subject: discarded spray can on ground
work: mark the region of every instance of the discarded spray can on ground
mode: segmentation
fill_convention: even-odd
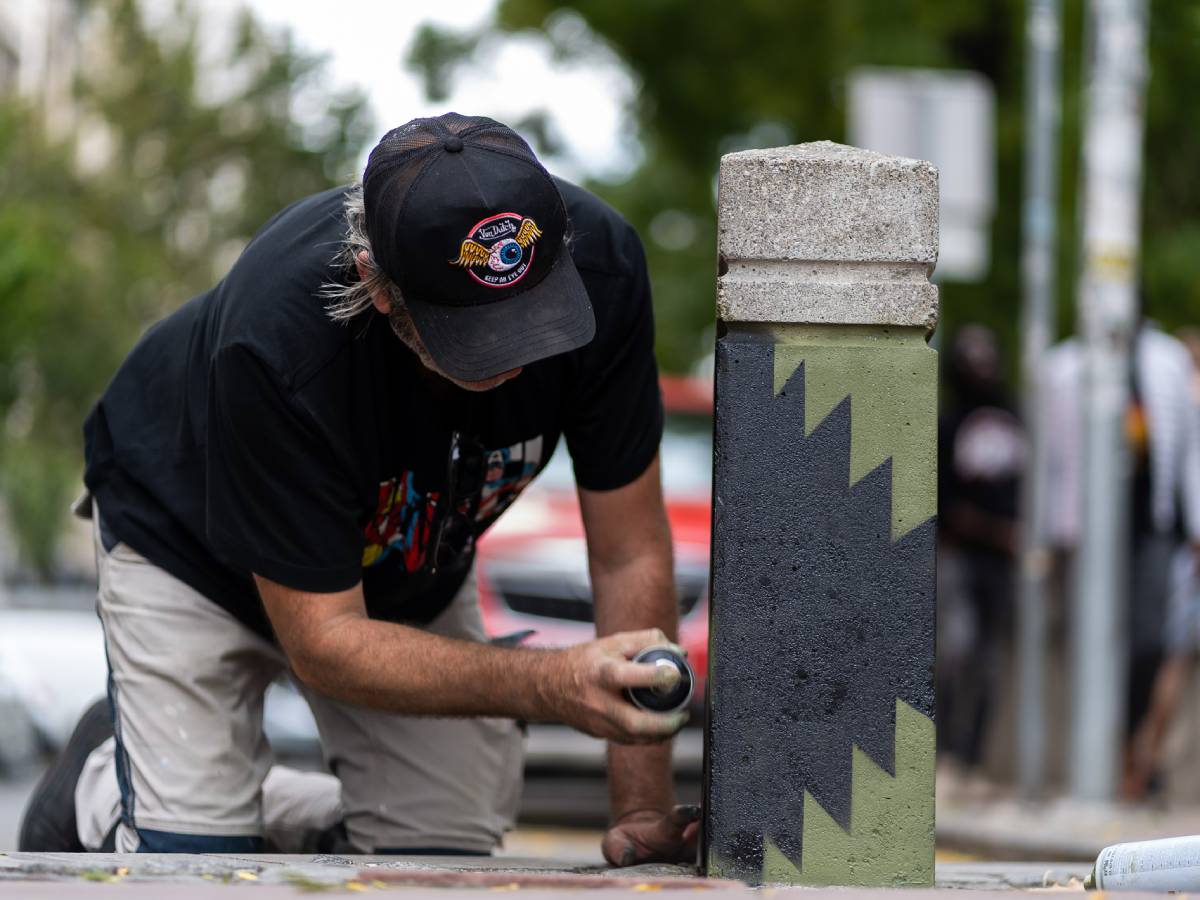
[[[1200,836],[1194,835],[1157,840],[1117,844],[1104,848],[1098,856],[1094,867],[1084,884],[1087,889],[1157,891],[1200,891]]]
[[[694,673],[685,657],[674,649],[660,646],[643,649],[633,658],[632,662],[674,667],[679,672],[680,678],[674,686],[666,689],[650,688],[640,688],[626,689],[625,693],[630,702],[639,708],[648,711],[662,713],[670,713],[685,709],[692,698],[694,687]]]

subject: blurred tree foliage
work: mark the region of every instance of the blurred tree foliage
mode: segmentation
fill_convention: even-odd
[[[540,34],[560,57],[589,53],[589,43],[578,37],[586,29],[626,64],[638,83],[632,114],[645,155],[627,181],[589,184],[625,214],[645,238],[655,290],[660,362],[668,369],[685,370],[709,349],[707,328],[712,321],[715,253],[714,179],[720,154],[733,150],[821,139],[843,140],[846,119],[844,82],[849,71],[860,64],[974,69],[991,79],[997,94],[997,211],[993,227],[991,271],[980,284],[948,283],[942,286],[943,332],[965,321],[982,321],[998,329],[1008,347],[1014,350],[1020,283],[1019,270],[1025,3],[1019,0],[954,3],[941,0],[840,0],[833,2],[678,0],[614,3],[603,0],[500,0],[494,20],[472,34],[425,28],[410,49],[409,65],[424,76],[430,95],[445,97],[458,67],[510,33]],[[1144,260],[1149,312],[1169,327],[1200,319],[1200,180],[1194,176],[1200,153],[1200,130],[1190,127],[1185,113],[1200,87],[1200,8],[1191,0],[1151,0],[1151,77],[1147,108]],[[1061,163],[1058,319],[1063,332],[1074,330],[1080,102],[1083,65],[1084,0],[1063,0],[1063,138]]]
[[[198,7],[180,1],[166,30],[148,27],[135,0],[93,0],[84,4],[79,29],[81,55],[73,98],[52,114],[68,116],[69,128],[53,127],[42,99],[0,98],[0,372],[0,488],[27,572],[53,574],[55,541],[82,470],[81,424],[90,406],[144,327],[218,279],[254,231],[282,206],[304,195],[347,180],[371,128],[361,95],[332,93],[322,81],[322,61],[297,50],[287,36],[267,34],[248,13],[241,16],[222,60],[204,60]]]

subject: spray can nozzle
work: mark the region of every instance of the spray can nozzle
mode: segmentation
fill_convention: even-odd
[[[659,647],[644,648],[633,658],[633,662],[673,668],[680,674],[677,680],[670,679],[670,686],[625,689],[625,693],[630,702],[641,709],[659,713],[671,713],[687,708],[694,692],[695,676],[685,656],[672,647]]]

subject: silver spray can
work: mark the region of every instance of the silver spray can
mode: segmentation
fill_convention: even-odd
[[[1131,890],[1155,892],[1168,891],[1200,891],[1200,836],[1184,836],[1158,840],[1117,844],[1105,848],[1100,852],[1092,872],[1085,882],[1085,887],[1106,890]]]
[[[674,687],[668,689],[642,688],[626,689],[625,693],[630,702],[639,708],[648,711],[662,713],[670,713],[685,709],[691,701],[694,689],[695,679],[693,670],[685,657],[672,648],[659,646],[647,648],[641,651],[633,658],[632,662],[674,667],[679,672],[680,678]]]

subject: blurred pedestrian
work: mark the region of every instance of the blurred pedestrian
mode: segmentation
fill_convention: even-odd
[[[1175,551],[1170,572],[1163,636],[1164,659],[1155,677],[1148,708],[1132,738],[1122,788],[1122,796],[1128,800],[1141,800],[1152,786],[1163,762],[1163,751],[1167,735],[1183,701],[1193,660],[1200,645],[1200,546],[1184,541]],[[1200,330],[1189,328],[1179,330],[1178,335],[1193,363],[1190,387],[1194,429],[1200,421]]]
[[[989,716],[994,706],[1005,652],[1012,632],[1013,565],[1018,546],[1017,505],[1019,481],[1027,456],[1026,437],[1003,379],[1002,359],[996,337],[989,328],[969,324],[958,331],[949,350],[946,375],[947,401],[939,423],[940,617],[943,641],[939,646],[939,749],[967,768],[975,768],[981,760]]]
[[[1193,396],[1194,369],[1185,345],[1143,319],[1136,334],[1128,379],[1129,388],[1124,433],[1128,453],[1129,527],[1130,555],[1125,619],[1128,653],[1126,736],[1131,739],[1149,710],[1155,683],[1166,650],[1164,638],[1174,556],[1182,540],[1200,546],[1200,439]],[[1083,343],[1072,337],[1048,353],[1042,410],[1047,443],[1049,497],[1046,532],[1051,542],[1072,558],[1079,542],[1084,507],[1081,489],[1084,422],[1083,399],[1085,364]],[[1126,775],[1133,764],[1133,741],[1128,740],[1126,754]]]

